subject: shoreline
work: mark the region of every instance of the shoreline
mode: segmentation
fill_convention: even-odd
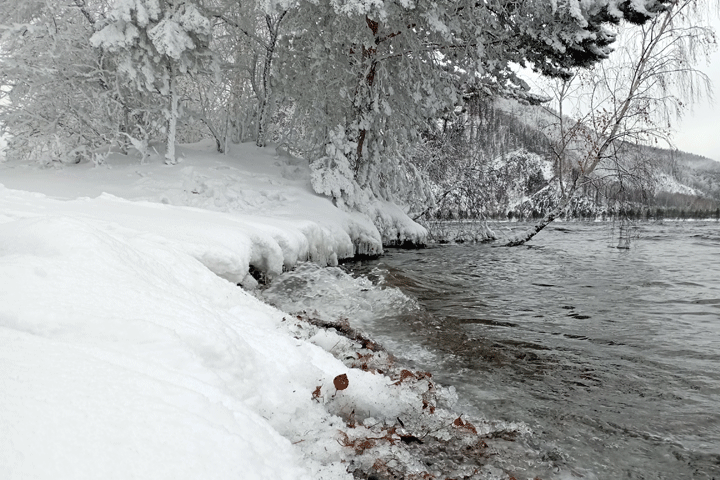
[[[390,363],[379,368],[391,376],[371,372],[381,353],[346,342],[348,359],[328,353],[344,336],[313,326],[313,341],[301,340],[311,328],[288,332],[281,313],[237,286],[253,287],[251,267],[272,278],[308,259],[329,266],[359,250],[379,252],[382,235],[365,214],[342,212],[310,189],[304,165],[269,150],[240,145],[234,156],[220,157],[201,145],[185,149],[186,161],[177,167],[164,166],[160,157],[142,165],[132,158],[118,157],[108,166],[75,165],[59,170],[1,165],[4,182],[13,188],[0,187],[0,345],[0,363],[9,366],[0,371],[0,423],[7,425],[8,435],[0,440],[0,464],[9,466],[10,479],[35,478],[53,480],[93,475],[106,478],[123,475],[152,480],[162,477],[265,480],[349,480],[348,466],[367,478],[432,471],[425,461],[442,446],[476,445],[478,474],[491,478],[506,474],[484,461],[480,436],[497,430],[493,423],[469,419],[452,411],[453,390],[435,384],[431,378]],[[397,209],[388,209],[386,238],[421,238],[425,229],[400,217]],[[347,389],[335,389],[334,379],[347,374]],[[465,464],[449,458],[444,472]],[[442,433],[451,443],[436,439]]]
[[[493,446],[497,438],[513,443],[518,437],[529,433],[526,428],[510,429],[499,427],[497,422],[469,416],[456,409],[457,395],[453,386],[441,386],[434,380],[431,372],[409,370],[381,345],[352,326],[349,320],[327,321],[302,313],[283,316],[283,328],[297,338],[310,341],[321,332],[331,336],[335,334],[346,340],[334,343],[318,341],[316,344],[340,360],[350,369],[356,369],[386,378],[388,387],[404,391],[406,407],[401,413],[383,417],[363,415],[361,410],[339,398],[350,386],[345,374],[334,379],[334,385],[318,385],[312,394],[313,401],[320,403],[332,414],[340,416],[345,425],[338,429],[337,442],[352,452],[349,457],[347,470],[355,479],[372,480],[450,478],[462,479],[515,478],[513,470],[499,466],[494,461],[499,454]]]

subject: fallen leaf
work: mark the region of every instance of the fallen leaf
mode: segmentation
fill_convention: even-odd
[[[337,391],[338,390],[343,390],[349,387],[349,382],[348,378],[346,374],[342,374],[337,376],[334,379],[334,385]]]

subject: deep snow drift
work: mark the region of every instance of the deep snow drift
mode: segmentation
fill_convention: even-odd
[[[163,166],[159,156],[142,166],[137,159],[114,157],[104,166],[81,165],[45,170],[5,162],[0,168],[0,288],[0,479],[70,479],[93,478],[334,479],[351,478],[353,469],[371,467],[367,463],[405,455],[404,471],[422,472],[422,465],[406,455],[401,439],[423,435],[447,437],[477,429],[460,420],[453,423],[453,390],[434,385],[429,377],[394,368],[386,353],[281,313],[235,285],[256,286],[250,265],[272,277],[304,260],[331,265],[355,253],[381,253],[381,235],[367,216],[336,210],[331,201],[310,192],[307,166],[296,159],[243,145],[229,157],[210,154],[204,146],[185,147],[185,162],[176,167]],[[395,235],[422,237],[425,231],[394,211],[383,220],[394,219]],[[462,443],[481,445],[477,434],[493,430],[488,422]],[[347,376],[347,388],[338,388],[337,377]],[[405,417],[408,431],[393,423]],[[350,368],[358,357],[365,368]],[[401,467],[380,463],[387,471]]]
[[[1,164],[0,184],[10,189],[28,190],[64,200],[81,199],[75,202],[64,202],[47,207],[59,212],[68,209],[83,216],[106,217],[105,208],[118,213],[112,219],[126,226],[159,234],[171,240],[178,238],[189,248],[201,248],[206,241],[214,245],[206,255],[213,256],[218,250],[229,246],[237,266],[218,266],[232,271],[232,280],[247,271],[247,262],[272,276],[302,260],[333,265],[340,259],[359,254],[375,255],[381,253],[383,241],[407,241],[424,243],[425,229],[410,220],[397,206],[377,200],[368,206],[366,214],[340,211],[330,199],[313,193],[310,183],[310,172],[306,162],[271,149],[260,149],[248,144],[236,146],[229,156],[214,154],[212,143],[206,142],[178,149],[184,157],[179,166],[165,166],[158,154],[142,165],[136,157],[111,156],[105,165],[97,167],[90,164],[68,166],[61,169],[45,169],[9,162]],[[194,213],[173,206],[188,206],[203,209]],[[219,228],[231,237],[224,239],[211,230]],[[208,215],[207,210],[233,215]],[[138,217],[147,223],[137,226]],[[139,204],[137,200],[146,200],[151,204]],[[384,231],[378,231],[374,224],[382,226]],[[134,201],[124,202],[112,196]],[[229,272],[215,271],[222,276]]]

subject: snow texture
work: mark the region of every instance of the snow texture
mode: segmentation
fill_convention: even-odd
[[[330,199],[314,193],[310,184],[310,170],[304,160],[276,153],[274,149],[259,149],[250,145],[240,145],[228,156],[213,154],[211,144],[204,143],[179,149],[183,164],[172,169],[160,163],[160,153],[141,166],[136,158],[110,157],[106,166],[96,168],[88,164],[57,170],[41,170],[8,162],[2,179],[6,187],[32,190],[65,199],[61,202],[48,198],[42,200],[48,210],[104,220],[108,209],[118,213],[113,220],[129,228],[137,228],[160,236],[170,243],[177,243],[217,274],[233,281],[240,281],[248,273],[249,264],[272,277],[302,261],[310,260],[323,265],[335,265],[339,260],[359,253],[377,255],[383,252],[382,237],[398,237],[398,227],[420,235],[425,231],[393,204],[378,201],[372,206],[373,218],[361,213],[341,210],[335,207]],[[384,228],[381,234],[373,221]]]
[[[364,250],[381,253],[380,233],[366,216],[339,211],[329,200],[311,192],[308,166],[301,161],[242,145],[233,157],[213,156],[206,145],[183,148],[184,166],[166,167],[158,153],[144,166],[124,157],[110,157],[106,166],[79,165],[55,171],[6,162],[1,165],[4,186],[0,186],[0,392],[0,479],[162,478],[186,479],[352,479],[345,462],[353,452],[338,441],[338,431],[347,424],[338,416],[354,409],[366,416],[396,415],[420,403],[418,394],[393,387],[385,377],[346,366],[325,350],[341,341],[329,332],[317,331],[309,342],[290,332],[283,314],[234,285],[238,282],[253,286],[249,265],[273,276],[305,259],[328,265],[353,254],[360,244]],[[313,399],[313,391],[331,392],[335,376],[348,374],[349,389]]]

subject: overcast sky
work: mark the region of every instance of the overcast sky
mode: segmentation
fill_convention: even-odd
[[[712,78],[714,93],[714,102],[705,101],[701,104],[695,105],[692,111],[688,111],[679,125],[673,141],[680,150],[702,155],[720,161],[720,51],[715,51],[711,58],[710,66],[698,65]],[[720,34],[720,22],[715,22],[716,33]]]
[[[672,139],[676,147],[680,150],[705,156],[720,161],[720,51],[714,51],[710,58],[710,62],[707,66],[704,61],[696,66],[710,76],[713,84],[714,96],[714,101],[706,99],[686,111],[682,119],[674,125],[676,131]],[[711,20],[716,32],[720,37],[720,19],[716,18],[720,11],[716,11]]]

